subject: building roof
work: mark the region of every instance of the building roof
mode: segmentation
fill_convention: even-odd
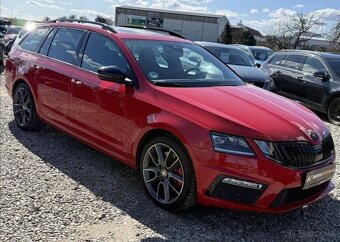
[[[147,11],[160,12],[165,13],[169,13],[185,15],[198,16],[206,17],[219,18],[226,18],[226,16],[225,15],[221,15],[204,13],[197,13],[181,11],[177,11],[165,9],[144,8],[141,7],[125,6],[120,6],[115,8],[117,9],[121,8],[126,9],[140,10]]]
[[[234,29],[247,29],[252,35],[262,38],[264,37],[261,33],[260,31],[254,29],[244,25],[232,25],[231,28]]]

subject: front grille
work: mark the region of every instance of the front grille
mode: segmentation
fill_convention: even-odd
[[[283,165],[288,166],[300,168],[303,167],[310,166],[321,161],[330,158],[334,151],[334,144],[331,135],[327,135],[323,140],[321,145],[316,146],[312,146],[311,144],[304,142],[287,142],[283,143],[281,142],[275,143],[275,147],[276,155],[277,159],[282,162]]]
[[[240,203],[249,204],[255,204],[256,202],[260,197],[265,189],[261,190],[254,189],[243,187],[233,185],[224,183],[219,179],[221,181],[216,184],[216,182],[212,184],[212,188],[211,186],[206,195],[216,198]]]
[[[330,158],[333,153],[335,148],[334,147],[334,143],[331,135],[329,135],[325,137],[322,142],[323,156],[323,158],[324,160]]]
[[[304,190],[300,187],[296,188],[285,189],[281,191],[274,201],[271,206],[274,207],[285,205],[303,200],[308,198],[314,195],[322,193],[328,187],[329,183],[329,181],[324,183],[323,183],[314,187]]]

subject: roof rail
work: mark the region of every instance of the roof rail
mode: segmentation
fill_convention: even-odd
[[[75,19],[65,19],[59,18],[61,19],[57,19],[46,22],[49,23],[66,22],[72,22],[83,23],[87,23],[101,26],[102,28],[102,29],[110,31],[114,33],[117,33],[117,31],[111,26],[104,23],[92,21],[87,20]]]
[[[143,26],[140,27],[136,26],[120,26],[122,27],[138,29],[148,30],[155,31],[163,32],[167,33],[172,36],[184,39],[186,39],[185,37],[175,32],[168,30],[151,27]]]
[[[321,55],[319,51],[306,50],[292,49],[283,49],[279,51],[282,52],[301,52],[312,53],[317,55]]]

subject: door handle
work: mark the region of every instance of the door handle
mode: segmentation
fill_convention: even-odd
[[[80,85],[83,83],[80,81],[75,79],[71,79],[71,83],[76,85]]]
[[[303,79],[303,76],[297,76],[294,78],[299,79]]]

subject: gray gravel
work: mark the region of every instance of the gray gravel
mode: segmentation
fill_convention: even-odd
[[[287,240],[340,241],[340,177],[340,168],[339,159],[335,178],[336,188],[333,193],[307,208],[279,215],[250,213],[198,206],[183,213],[170,213],[157,208],[145,195],[137,172],[50,127],[46,127],[38,132],[24,132],[18,129],[13,120],[11,100],[6,93],[2,74],[0,94],[1,101],[0,140],[1,154],[0,241],[31,241],[35,240],[52,241],[137,241],[144,240],[148,241],[169,240],[219,241],[223,240],[234,241],[283,241]],[[340,127],[330,125],[338,151],[340,151]]]

